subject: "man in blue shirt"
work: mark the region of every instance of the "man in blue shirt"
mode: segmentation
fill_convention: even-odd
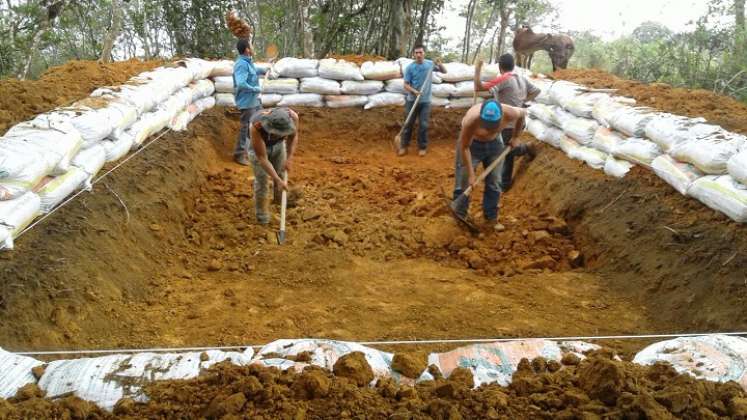
[[[418,116],[419,126],[417,142],[420,156],[425,156],[428,143],[427,133],[431,107],[431,96],[432,74],[435,68],[442,73],[446,73],[446,69],[437,58],[435,62],[425,59],[424,45],[416,45],[413,50],[415,61],[405,69],[404,86],[407,93],[405,105],[405,119],[408,116],[414,105],[417,94],[421,95],[414,113]],[[401,137],[401,142],[397,155],[401,156],[405,155],[411,139],[414,119],[407,121]]]
[[[238,139],[234,151],[234,160],[241,165],[250,165],[250,161],[248,157],[248,143],[247,139],[249,127],[251,119],[256,112],[261,109],[261,104],[259,96],[261,91],[259,84],[259,76],[264,74],[264,70],[260,70],[256,69],[252,61],[253,49],[247,39],[239,39],[236,45],[239,55],[236,60],[233,73],[235,103],[241,114],[240,120],[241,124]]]

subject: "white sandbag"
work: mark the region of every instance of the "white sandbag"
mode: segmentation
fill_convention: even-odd
[[[645,133],[646,137],[658,144],[664,152],[668,152],[673,147],[682,142],[690,139],[691,135],[689,131],[692,126],[706,122],[701,118],[696,119],[665,113],[656,113],[647,124],[645,128]]]
[[[623,106],[615,111],[614,112],[610,121],[609,122],[612,127],[625,134],[634,137],[641,137],[645,136],[645,129],[647,124],[654,118],[654,114],[651,114],[646,108],[636,108],[627,106]]]
[[[110,113],[101,109],[97,110],[82,106],[54,110],[48,113],[38,115],[33,121],[37,126],[45,126],[49,125],[54,126],[59,123],[71,124],[80,134],[83,142],[90,143],[95,143],[103,139],[111,133],[114,129],[114,125],[110,118]]]
[[[558,106],[552,106],[552,124],[562,129],[564,125],[568,122],[577,118],[572,114],[566,111],[562,108]]]
[[[404,77],[407,67],[415,61],[414,59],[406,57],[401,57],[394,61],[400,66],[400,69],[401,73]]]
[[[177,89],[171,89],[176,83],[160,82],[154,83],[143,85],[123,85],[111,88],[105,88],[96,90],[91,96],[97,96],[109,101],[122,103],[134,108],[137,115],[151,110]],[[128,121],[132,120],[131,112],[126,110],[125,115],[119,117],[115,115],[111,117],[114,128],[126,128]]]
[[[236,106],[235,101],[235,96],[231,93],[218,93],[214,95],[216,100],[216,106],[223,106],[234,107]],[[281,95],[276,95],[279,96]],[[278,101],[279,103],[279,98]]]
[[[566,109],[569,103],[577,98],[580,94],[580,90],[582,86],[571,82],[560,80],[552,84],[549,90],[549,94],[554,104]]]
[[[47,213],[55,207],[71,194],[77,190],[83,187],[89,176],[86,172],[74,166],[65,174],[54,177],[46,177],[37,188],[36,192],[41,201],[41,213]]]
[[[747,338],[722,335],[707,335],[709,336],[683,337],[652,344],[637,353],[632,362],[642,365],[652,365],[660,362],[664,362],[670,365],[679,373],[688,374],[698,379],[719,382],[733,381],[739,384],[743,389],[747,389]]]
[[[747,186],[741,184],[728,175],[717,176],[709,175],[700,178],[694,181],[688,190],[687,194],[697,199],[709,207],[725,214],[733,220],[739,222],[743,223],[747,222]]]
[[[361,107],[365,106],[368,101],[368,96],[364,95],[325,95],[324,98],[326,105],[331,108],[356,107]]]
[[[450,100],[446,98],[433,96],[432,95],[430,104],[434,107],[446,107],[450,105]]]
[[[281,77],[292,78],[296,78],[315,77],[319,75],[318,68],[319,64],[319,60],[313,59],[302,59],[290,57],[286,57],[277,61],[272,68],[274,73],[275,73]]]
[[[40,214],[41,208],[41,201],[39,196],[32,192],[28,192],[12,200],[0,201],[0,227],[3,227],[3,236],[0,248],[13,249],[14,245],[13,240]]]
[[[448,83],[444,83],[437,85],[433,85],[431,89],[432,95],[434,97],[448,98],[456,95],[456,88],[454,84]]]
[[[601,125],[608,128],[612,127],[611,122],[616,112],[624,108],[626,104],[622,102],[620,97],[610,97],[606,98],[602,98],[595,103],[592,110],[592,117]]]
[[[540,120],[535,118],[527,118],[526,129],[530,134],[538,140],[544,141],[545,136],[548,126]]]
[[[564,108],[576,116],[586,118],[593,118],[593,112],[594,106],[599,100],[604,100],[610,96],[604,93],[585,93],[576,96],[566,102]]]
[[[552,126],[548,126],[545,132],[543,141],[546,143],[551,145],[557,148],[560,148],[560,142],[565,135],[562,130],[556,127]]]
[[[187,68],[192,74],[192,79],[196,81],[197,80],[204,79],[208,77],[213,70],[214,66],[214,62],[197,58],[187,58],[177,63]]]
[[[394,61],[379,61],[375,62],[367,61],[361,65],[361,72],[365,79],[372,80],[381,80],[381,81],[399,78],[403,77],[398,63]]]
[[[522,340],[471,345],[442,353],[431,353],[428,357],[428,366],[435,365],[445,377],[449,377],[456,368],[466,368],[472,371],[474,388],[484,384],[496,383],[501,386],[507,386],[511,383],[512,377],[522,359],[532,360],[538,357],[559,362],[565,354],[571,353],[582,359],[586,358],[584,353],[601,348],[596,345],[578,341],[570,341],[558,342],[540,339]],[[419,380],[429,380],[434,378],[426,370]]]
[[[569,154],[571,158],[583,161],[592,168],[597,169],[603,169],[607,160],[608,154],[593,148],[585,146],[579,146],[572,149]]]
[[[370,80],[365,81],[343,81],[341,84],[341,93],[345,95],[372,95],[381,92],[384,86],[383,81]]]
[[[172,118],[182,111],[191,103],[192,91],[187,88],[182,88],[177,91],[165,101],[159,105],[157,109],[165,111],[170,120]]]
[[[500,68],[499,64],[495,63],[496,64],[486,64],[482,66],[481,73],[481,81],[489,81],[501,75]]]
[[[676,159],[683,162],[691,163],[705,173],[714,175],[725,174],[728,172],[727,164],[730,158],[740,151],[743,147],[747,146],[747,140],[744,136],[722,130],[703,135],[701,133],[713,126],[703,125],[696,125],[691,128],[690,132],[698,135],[693,138],[679,143],[670,150],[669,154]]]
[[[305,366],[314,365],[332,371],[335,364],[339,358],[352,352],[359,352],[363,353],[374,374],[374,379],[370,385],[374,385],[379,379],[394,377],[394,373],[391,368],[393,354],[381,351],[352,342],[317,339],[301,339],[297,340],[281,339],[272,342],[262,347],[257,353],[254,361],[267,366],[277,365],[277,359],[287,360],[301,353],[310,353],[310,361],[306,363],[295,363],[291,365],[283,362],[282,366],[291,367],[300,372]],[[263,363],[268,359],[276,359],[267,363]]]
[[[70,161],[81,147],[83,140],[78,131],[71,124],[60,121],[55,122],[38,120],[34,120],[17,124],[7,131],[2,141],[14,140],[23,142],[43,156],[48,168],[49,173],[53,175],[63,174],[68,170]]]
[[[554,81],[549,80],[547,79],[533,78],[528,81],[540,89],[540,93],[534,98],[534,102],[546,105],[553,105],[554,103],[550,95],[551,88]]]
[[[255,69],[256,69],[258,73],[262,73],[263,75],[266,73],[270,73],[272,69],[272,63],[266,62],[254,62]]]
[[[237,365],[249,365],[254,352],[249,347],[244,353],[212,350],[201,353],[197,352],[185,353],[140,353],[132,355],[113,355],[95,358],[85,358],[53,361],[48,364],[43,375],[39,381],[39,387],[50,397],[71,393],[80,398],[93,403],[105,410],[111,411],[119,399],[127,397],[139,402],[146,402],[148,398],[141,387],[153,381],[190,379],[199,376],[200,372],[220,362],[227,361]],[[207,355],[207,360],[203,360],[202,354]]]
[[[37,360],[29,357],[14,354],[6,351],[0,348],[0,398],[7,399],[15,396],[18,390],[24,386],[36,382],[36,380],[32,373],[32,369],[37,366],[43,365],[43,362]]]
[[[731,157],[727,163],[727,169],[730,176],[742,184],[747,185],[747,147],[743,151],[736,154]]]
[[[439,84],[443,83],[443,81],[434,71],[431,76],[431,80],[432,84]]]
[[[456,98],[456,97],[449,100],[449,104],[446,108],[469,108],[475,104],[479,104],[483,102],[485,98],[477,97],[475,102],[472,97]]]
[[[403,94],[406,93],[404,86],[404,78],[396,78],[398,79],[393,79],[385,81],[385,88],[386,92],[399,93]]]
[[[125,156],[132,149],[134,142],[133,136],[127,131],[120,131],[115,133],[100,143],[106,151],[106,161],[111,162],[116,161]]]
[[[170,129],[173,131],[180,132],[186,130],[188,125],[191,120],[191,113],[185,110],[179,113],[174,117],[169,120],[168,127]],[[132,148],[135,149],[139,147],[142,143],[135,143],[133,135],[133,141]]]
[[[340,95],[340,83],[334,80],[325,79],[320,77],[313,77],[311,78],[302,78],[300,86],[300,92],[305,93],[314,93],[322,95]]]
[[[605,174],[618,178],[623,178],[634,166],[634,164],[625,160],[616,159],[611,155],[609,155],[605,162],[604,169]]]
[[[72,166],[79,168],[87,173],[88,177],[87,182],[84,188],[90,188],[90,179],[94,177],[103,167],[106,162],[106,150],[103,145],[100,144],[88,149],[80,151],[74,158],[72,161]]]
[[[444,82],[453,83],[463,81],[473,80],[475,72],[474,66],[458,62],[446,63],[443,64],[448,73],[435,72]]]
[[[539,120],[548,125],[555,125],[555,119],[553,111],[553,107],[545,104],[537,103],[533,103],[528,109],[528,114],[533,117]]]
[[[594,120],[591,119],[574,117],[565,121],[562,126],[563,131],[569,136],[583,145],[590,145],[593,141],[596,132],[599,128],[598,123]]]
[[[404,106],[405,102],[405,96],[402,94],[386,92],[378,93],[379,94],[370,95],[367,103],[364,107],[365,110],[378,107],[389,106]]]
[[[280,79],[260,79],[261,92],[263,93],[291,94],[297,93],[298,91],[299,81],[294,78],[282,78]]]
[[[324,103],[322,96],[318,94],[312,93],[302,93],[296,94],[284,95],[280,102],[276,105],[281,107],[296,106],[323,107]]]
[[[337,60],[333,58],[319,60],[319,69],[318,70],[320,78],[344,81],[342,80],[363,81],[364,77],[359,68],[355,63],[348,62],[344,60]]]
[[[7,200],[11,200],[19,197],[34,188],[49,171],[48,164],[36,150],[23,144],[25,143],[0,139],[0,159],[3,163],[4,171],[8,176],[0,177],[0,201]]]
[[[168,112],[163,110],[157,110],[157,111],[146,113],[131,127],[127,131],[133,136],[133,147],[139,146],[149,137],[167,127],[171,119]]]
[[[626,140],[622,135],[608,128],[603,127],[599,127],[595,132],[590,146],[609,154],[620,144]]]
[[[193,91],[192,98],[192,103],[198,100],[212,95],[215,91],[214,83],[207,79],[203,79],[191,83],[188,87]]]
[[[689,164],[676,161],[671,157],[667,155],[661,155],[652,161],[651,167],[657,175],[683,195],[687,195],[687,191],[693,182],[704,175],[703,173],[693,166]]]
[[[230,60],[220,60],[213,63],[213,67],[209,77],[214,78],[226,76],[232,76],[235,63]]]
[[[566,135],[563,135],[560,140],[558,146],[566,155],[570,157],[576,153],[576,149],[581,146],[577,142]]]
[[[471,97],[475,94],[474,87],[474,81],[461,81],[463,82],[458,82],[454,85],[455,89],[452,96],[459,97]],[[478,97],[487,98],[492,98],[493,95],[488,91],[480,91],[477,95]]]
[[[260,96],[260,100],[263,107],[273,107],[277,105],[282,99],[284,95],[276,94],[261,94]]]
[[[619,144],[612,152],[615,157],[623,159],[649,167],[650,167],[653,160],[661,154],[661,151],[656,143],[640,138],[632,137]]]

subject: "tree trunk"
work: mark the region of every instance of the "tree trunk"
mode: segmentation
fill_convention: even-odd
[[[391,0],[391,4],[389,30],[389,43],[387,55],[388,59],[395,59],[402,55],[400,48],[403,35],[404,17],[404,7],[403,0]]]
[[[104,39],[100,57],[100,62],[108,63],[112,61],[112,51],[116,40],[120,33],[122,24],[122,6],[119,0],[111,0],[111,24]]]
[[[39,27],[37,31],[33,36],[26,62],[20,75],[20,79],[24,80],[28,78],[30,74],[32,64],[43,35],[50,29],[58,16],[63,12],[66,2],[65,0],[63,0],[50,4],[47,8],[42,10],[42,19]]]
[[[472,63],[476,62],[478,55],[480,51],[489,27],[493,25],[495,19],[495,15],[498,7],[499,1],[493,7],[490,15],[482,31],[478,45],[473,55]]]
[[[413,31],[412,6],[412,0],[403,0],[404,25],[404,29],[403,34],[401,41],[400,48],[400,57],[408,53],[411,46],[411,43]]]
[[[472,21],[474,13],[478,0],[470,0],[467,7],[467,13],[465,25],[465,34],[463,42],[462,58],[462,62],[466,62],[468,58],[470,52],[471,32]]]
[[[417,45],[421,45],[423,44],[429,16],[432,3],[432,0],[424,0],[423,8],[420,17],[417,35],[414,44]]]
[[[298,0],[299,8],[299,15],[301,23],[301,32],[303,56],[307,58],[310,58],[314,57],[314,42],[310,19],[309,0]]]
[[[738,31],[745,31],[745,0],[735,0],[734,2],[735,16],[735,20],[736,26]]]
[[[504,49],[506,40],[506,34],[508,29],[511,12],[510,8],[506,6],[501,10],[500,23],[500,29],[497,47],[496,52],[496,62],[498,57],[504,53]]]

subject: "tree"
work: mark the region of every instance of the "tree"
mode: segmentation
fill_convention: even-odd
[[[120,0],[111,0],[111,24],[104,39],[100,60],[103,62],[111,62],[111,55],[114,44],[121,31],[122,19],[123,14]]]

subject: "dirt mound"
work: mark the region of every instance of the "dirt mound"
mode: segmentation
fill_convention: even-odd
[[[326,57],[330,58],[334,58],[339,60],[343,60],[354,63],[360,65],[367,61],[379,61],[386,60],[386,58],[381,56],[373,55],[362,55],[350,54],[344,55],[330,54]]]
[[[121,84],[133,76],[161,65],[162,61],[142,61],[133,59],[128,61],[112,63],[102,63],[94,61],[70,61],[61,66],[50,68],[37,80],[21,81],[13,79],[6,79],[0,80],[0,135],[4,134],[10,127],[19,122],[30,119],[36,115],[57,107],[68,105],[87,96],[98,87]]]
[[[663,83],[645,83],[623,79],[601,70],[593,69],[567,69],[554,72],[552,76],[558,79],[567,80],[595,88],[613,88],[618,89],[617,94],[635,98],[640,105],[644,105],[675,114],[693,117],[704,117],[710,122],[720,125],[729,130],[742,133],[747,133],[747,105],[727,96],[719,95],[711,91],[696,89],[676,88]]]
[[[475,390],[471,389],[471,374],[453,374],[450,378],[423,382],[413,387],[397,385],[390,380],[380,380],[373,389],[315,367],[309,367],[299,374],[256,366],[241,367],[221,363],[194,380],[153,383],[145,389],[151,400],[145,404],[123,399],[115,409],[114,417],[73,397],[53,402],[34,396],[0,403],[0,418],[40,418],[69,416],[76,419],[85,416],[131,418],[220,418],[227,415],[236,418],[344,418],[356,417],[407,419],[434,418],[675,418],[713,418],[722,417],[743,418],[747,413],[747,399],[743,390],[734,382],[723,384],[696,380],[689,376],[677,374],[669,365],[659,364],[647,367],[611,360],[608,354],[598,352],[578,365],[565,367],[539,359],[521,361],[511,386],[485,385]]]

